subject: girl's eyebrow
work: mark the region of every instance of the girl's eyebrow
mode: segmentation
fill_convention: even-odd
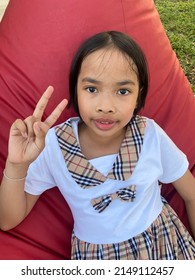
[[[95,84],[99,84],[102,82],[100,81],[99,81],[93,78],[89,77],[86,77],[82,79],[82,82],[87,82]],[[117,82],[116,81],[116,85],[121,86],[126,85],[130,85],[128,84],[132,85],[136,85],[134,84],[136,83],[131,80],[125,80]]]
[[[120,81],[116,83],[116,84],[120,86],[125,85],[130,85],[128,84],[132,85],[136,85],[134,84],[136,83],[131,80],[122,80],[124,81]]]
[[[101,82],[97,80],[90,77],[86,77],[82,79],[82,82],[94,83],[95,84],[100,84]]]

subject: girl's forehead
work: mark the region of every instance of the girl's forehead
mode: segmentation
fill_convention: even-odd
[[[108,71],[113,71],[117,68],[122,70],[126,72],[127,71],[132,71],[132,70],[137,73],[137,68],[134,62],[131,57],[115,48],[102,48],[104,49],[97,50],[85,57],[81,66],[81,72],[86,70],[99,71],[103,71],[101,70]]]
[[[111,48],[104,48],[97,50],[93,52],[87,56],[85,57],[84,61],[91,62],[96,62],[103,63],[101,62],[109,63],[107,62],[111,63],[114,61],[114,62],[117,60],[121,61],[125,60],[129,61],[131,60],[132,62],[132,59],[125,54],[118,50],[119,49]],[[113,59],[114,57],[114,60]]]

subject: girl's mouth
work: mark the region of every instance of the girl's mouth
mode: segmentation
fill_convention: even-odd
[[[112,120],[108,119],[95,119],[94,121],[95,125],[98,129],[105,130],[110,130],[114,126],[116,122]]]

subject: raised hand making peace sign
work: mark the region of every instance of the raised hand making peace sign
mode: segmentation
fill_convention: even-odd
[[[54,90],[52,86],[49,86],[43,94],[38,102],[32,115],[28,117],[24,120],[18,119],[12,124],[10,131],[8,150],[8,159],[10,163],[18,164],[22,164],[26,163],[28,164],[34,161],[44,148],[45,144],[45,137],[48,131],[54,124],[57,120],[67,105],[68,101],[65,99],[61,101],[53,111],[46,119],[45,122],[41,120],[48,102]]]

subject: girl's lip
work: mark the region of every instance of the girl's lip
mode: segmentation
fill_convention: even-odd
[[[100,118],[102,119],[95,119],[94,122],[97,128],[103,130],[108,130],[110,129],[115,125],[116,121],[110,119],[106,119]]]

